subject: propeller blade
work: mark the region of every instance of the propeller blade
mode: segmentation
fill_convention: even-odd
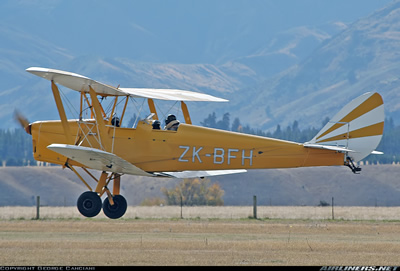
[[[24,128],[27,133],[30,134],[30,124],[26,117],[23,116],[19,111],[15,110],[14,114],[14,118],[18,121],[22,128]]]

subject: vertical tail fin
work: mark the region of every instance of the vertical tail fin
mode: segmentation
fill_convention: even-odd
[[[380,94],[368,92],[351,101],[331,119],[311,141],[306,143],[315,145],[341,147],[349,150],[348,155],[352,161],[358,162],[373,152],[374,152],[382,137],[384,125],[384,107],[383,100]]]

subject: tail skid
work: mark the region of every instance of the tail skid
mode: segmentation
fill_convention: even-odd
[[[348,158],[347,156],[345,165],[349,167],[352,171],[355,174],[359,174],[359,173],[361,170],[361,168],[355,165],[349,156]]]
[[[351,101],[331,119],[311,141],[304,143],[305,147],[326,149],[337,150],[335,151],[346,153],[344,164],[350,167],[354,173],[358,173],[362,169],[353,165],[370,154],[381,154],[381,152],[374,151],[381,141],[384,125],[384,106],[381,94],[368,92]]]

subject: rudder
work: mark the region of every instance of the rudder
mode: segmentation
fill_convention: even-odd
[[[305,144],[340,147],[349,150],[347,155],[352,161],[357,162],[361,160],[373,152],[379,144],[383,135],[384,121],[384,107],[383,100],[380,94],[376,92],[368,92],[351,101],[338,112],[318,133],[313,139]]]

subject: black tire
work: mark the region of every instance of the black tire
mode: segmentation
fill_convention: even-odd
[[[127,204],[126,200],[123,196],[119,195],[114,195],[113,198],[114,205],[111,205],[108,197],[104,200],[103,205],[103,211],[106,216],[112,219],[117,219],[123,216],[125,213],[127,209]]]
[[[87,191],[80,195],[80,196],[77,201],[77,207],[79,211],[83,216],[88,217],[93,217],[99,214],[101,210],[102,206],[101,198],[100,197],[96,192]]]

